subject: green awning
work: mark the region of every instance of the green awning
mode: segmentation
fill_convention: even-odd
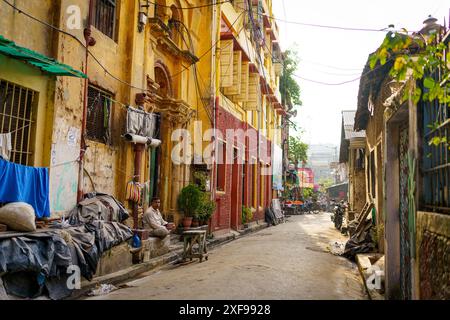
[[[7,39],[0,35],[0,54],[1,54],[20,60],[39,68],[43,71],[50,74],[61,76],[69,76],[81,78],[88,78],[83,72],[76,70],[69,66],[64,64],[60,63],[53,59],[26,48],[18,46],[12,41]]]

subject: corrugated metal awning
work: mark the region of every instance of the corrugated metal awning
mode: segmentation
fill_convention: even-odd
[[[70,66],[60,63],[53,59],[45,56],[32,50],[22,47],[18,46],[12,41],[7,39],[0,35],[0,54],[17,59],[39,68],[44,72],[54,75],[63,76],[69,76],[81,78],[88,78],[83,72],[76,70]]]

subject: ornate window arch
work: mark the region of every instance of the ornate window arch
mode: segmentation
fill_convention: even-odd
[[[170,6],[170,11],[169,13],[170,17],[169,24],[170,32],[170,36],[172,40],[177,46],[181,48],[183,45],[182,37],[183,31],[184,31],[182,26],[183,22],[183,16],[181,11],[177,8],[181,6],[177,0],[175,3]]]
[[[155,64],[154,70],[155,76],[155,82],[159,85],[158,94],[159,95],[164,98],[167,97],[173,97],[172,83],[170,75],[170,73],[167,67],[162,61],[158,60]]]

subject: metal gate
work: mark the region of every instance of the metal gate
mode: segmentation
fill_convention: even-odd
[[[409,174],[408,163],[408,151],[409,139],[408,128],[404,128],[400,130],[399,139],[399,161],[400,183],[399,187],[400,199],[400,205],[399,209],[400,219],[400,282],[402,297],[404,299],[411,299],[411,267],[410,244],[410,239],[408,219],[409,214],[408,197],[408,178]]]

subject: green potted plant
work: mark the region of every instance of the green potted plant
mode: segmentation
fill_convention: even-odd
[[[211,200],[208,193],[204,193],[201,200],[198,210],[197,210],[201,226],[202,225],[208,224],[208,221],[214,212],[216,208],[216,206],[215,202]]]
[[[179,208],[184,214],[183,225],[186,229],[191,227],[193,217],[196,215],[199,205],[200,205],[202,193],[196,185],[190,184],[182,189],[178,198],[178,204]]]
[[[253,213],[250,207],[242,206],[242,213],[241,220],[242,218],[242,223],[244,226],[244,228],[248,228],[248,222],[252,220],[253,218]]]

